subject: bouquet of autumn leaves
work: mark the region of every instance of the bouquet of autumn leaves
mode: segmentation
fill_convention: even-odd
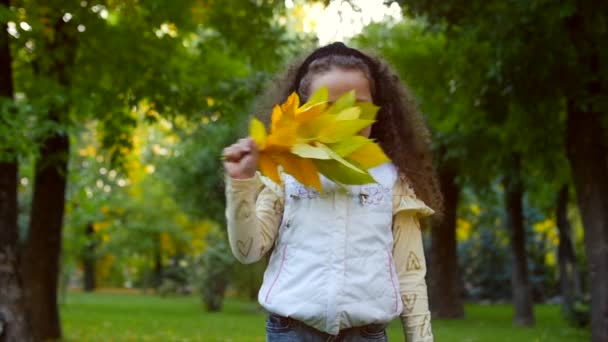
[[[358,134],[361,130],[374,123],[379,108],[371,103],[363,102],[356,102],[354,91],[348,92],[331,104],[328,101],[328,90],[325,86],[314,93],[308,102],[300,106],[300,99],[294,91],[283,104],[274,106],[272,114],[270,131],[268,134],[263,123],[254,118],[250,124],[250,135],[256,143],[260,151],[259,168],[262,174],[280,185],[279,167],[303,184],[322,191],[319,173],[337,183],[345,185],[366,184],[376,182],[367,170],[390,160],[374,141]]]

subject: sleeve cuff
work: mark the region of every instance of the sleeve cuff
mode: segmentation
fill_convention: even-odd
[[[264,176],[258,171],[254,176],[250,178],[242,179],[233,178],[225,174],[226,193],[246,192],[250,192],[255,193],[255,191],[260,189],[263,186],[267,187],[279,197],[283,197],[283,190],[282,185],[277,184],[269,178]]]
[[[258,182],[258,181],[256,176],[250,178],[242,179],[233,178],[225,174],[225,181],[227,192],[255,192]]]
[[[421,217],[433,215],[435,211],[427,205],[415,195],[414,191],[408,182],[405,176],[401,175],[394,188],[393,207],[393,215],[396,215],[397,213],[402,211],[411,213]]]
[[[402,211],[407,211],[415,213],[421,216],[429,216],[434,214],[436,212],[422,201],[417,198],[407,195],[403,195],[400,199],[398,204],[394,211],[394,215]]]

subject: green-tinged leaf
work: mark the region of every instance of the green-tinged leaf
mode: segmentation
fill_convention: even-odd
[[[291,147],[291,152],[303,158],[322,159],[330,159],[332,158],[326,149],[319,147],[312,146],[307,144],[296,144]]]
[[[341,120],[339,121],[348,120],[354,120],[359,119],[361,110],[357,107],[352,107],[342,111],[336,115],[336,120]]]
[[[351,169],[356,172],[361,173],[366,173],[366,171],[351,163],[346,160],[330,149],[325,145],[317,142],[316,145],[320,148],[326,151],[329,156],[343,165]]]
[[[329,179],[337,183],[344,184],[360,185],[364,184],[375,183],[375,181],[371,175],[367,172],[359,173],[335,160],[313,160],[314,165],[318,168],[319,172]]]
[[[347,138],[340,142],[332,144],[328,144],[328,147],[339,155],[344,157],[352,153],[364,145],[368,143],[373,143],[373,141],[363,136],[358,135]]]
[[[263,150],[265,147],[267,134],[266,129],[263,123],[257,119],[253,118],[250,123],[250,135],[257,145],[260,150]]]
[[[320,142],[327,143],[335,143],[340,141],[346,138],[357,134],[366,127],[371,125],[375,121],[371,120],[365,120],[358,119],[352,120],[336,121],[327,127],[323,128],[320,133],[318,138]]]
[[[327,105],[328,97],[328,89],[325,85],[324,87],[319,88],[310,98],[299,110],[299,112],[303,112],[315,106],[322,106],[324,110],[326,105]]]
[[[333,115],[322,114],[309,120],[309,121],[302,123],[298,128],[298,136],[305,139],[317,139],[321,131],[327,127],[331,126],[335,120],[335,116]]]
[[[368,169],[382,164],[390,161],[390,159],[386,156],[384,152],[380,147],[380,146],[374,143],[370,143],[364,145],[350,154],[345,158],[360,165],[365,169]]]
[[[343,95],[339,98],[328,108],[327,113],[330,114],[335,114],[339,113],[345,109],[355,106],[356,97],[355,92],[356,91],[352,90]]]
[[[370,102],[360,102],[356,104],[360,109],[361,111],[359,117],[360,119],[371,120],[375,120],[378,111],[380,107],[377,106]]]

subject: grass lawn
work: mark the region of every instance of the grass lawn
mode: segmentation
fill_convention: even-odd
[[[109,293],[69,293],[61,306],[64,335],[67,341],[265,341],[265,315],[256,303],[233,299],[227,299],[222,313],[205,313],[197,297],[182,297],[162,298],[152,295]],[[555,306],[539,305],[535,307],[537,325],[533,328],[514,328],[511,324],[512,308],[506,305],[467,305],[465,320],[451,321],[433,320],[433,328],[436,341],[464,341],[468,342],[485,341],[497,342],[502,341],[589,341],[590,331],[571,328],[561,317],[559,307]],[[396,321],[389,326],[389,341],[403,341],[400,323]]]

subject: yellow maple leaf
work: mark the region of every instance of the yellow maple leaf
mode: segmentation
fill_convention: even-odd
[[[263,124],[263,123],[256,119],[252,119],[250,123],[250,135],[253,139],[258,147],[262,150],[265,148],[267,135],[266,130]]]
[[[358,135],[360,131],[374,123],[376,114],[379,108],[371,103],[357,102],[354,91],[346,93],[330,105],[328,101],[328,91],[326,87],[322,87],[312,95],[308,101],[300,106],[300,99],[294,91],[284,103],[273,108],[270,133],[266,132],[265,126],[258,119],[252,119],[250,126],[250,135],[256,143],[260,151],[259,168],[262,173],[277,183],[281,183],[279,167],[305,185],[311,186],[322,192],[319,172],[334,181],[343,184],[364,184],[375,182],[367,170],[390,160],[373,140]]]
[[[280,185],[281,181],[278,169],[279,164],[273,159],[269,153],[261,153],[259,159],[259,168],[262,174],[263,174],[275,182]]]

